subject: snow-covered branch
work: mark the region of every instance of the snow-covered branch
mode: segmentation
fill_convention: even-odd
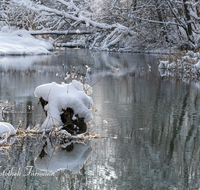
[[[73,1],[74,0],[70,0],[70,2],[67,2],[63,0],[56,0],[66,6],[68,9],[73,9],[77,12],[76,13],[80,12],[79,8],[76,6],[75,5]]]
[[[89,0],[85,1],[73,0],[52,0],[49,2],[44,1],[43,4],[28,0],[8,0],[9,4],[1,4],[1,15],[5,21],[5,23],[19,28],[29,30],[32,35],[42,34],[50,35],[58,44],[67,43],[75,44],[79,42],[80,40],[85,43],[85,47],[101,50],[120,49],[137,46],[141,48],[147,47],[146,48],[166,45],[169,44],[185,44],[195,46],[199,43],[195,35],[200,33],[200,28],[199,24],[200,16],[198,11],[199,1],[195,2],[187,0],[139,0],[113,0],[95,1]],[[67,37],[64,37],[71,34],[72,38]]]

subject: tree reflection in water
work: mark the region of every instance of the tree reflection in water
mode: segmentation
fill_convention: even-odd
[[[115,67],[120,68],[120,72],[109,75],[93,86],[93,98],[95,106],[98,110],[93,119],[95,126],[90,125],[89,130],[112,138],[106,138],[91,140],[91,145],[76,144],[70,145],[64,151],[59,145],[55,152],[56,157],[49,160],[49,149],[43,140],[36,136],[28,137],[14,143],[10,148],[1,149],[0,171],[29,166],[33,166],[33,172],[45,172],[45,165],[41,164],[44,158],[48,159],[49,167],[53,166],[54,176],[0,176],[0,189],[36,189],[136,189],[200,189],[200,169],[199,162],[200,150],[199,146],[200,142],[200,113],[200,91],[199,84],[161,77],[157,68],[156,57],[151,55],[96,52],[90,52],[86,50],[69,50],[58,56],[39,56],[22,60],[28,64],[15,66],[16,60],[20,64],[19,58],[6,59],[5,63],[0,57],[0,85],[1,91],[0,100],[8,100],[15,103],[14,111],[5,114],[7,121],[17,126],[21,119],[25,128],[32,123],[40,123],[42,110],[37,108],[37,99],[33,96],[34,88],[42,83],[51,82],[54,78],[58,81],[55,76],[65,62],[67,66],[71,66],[75,56],[77,64],[82,63],[91,67],[91,72],[89,84],[93,84],[112,71]],[[73,164],[67,168],[58,171],[56,163],[62,158],[62,163],[66,166],[68,162],[80,160],[72,157],[77,154],[82,156],[79,169],[72,173]],[[14,113],[15,110],[23,112],[28,115],[27,119],[22,115]],[[25,108],[30,105],[35,108],[31,110]],[[107,125],[103,124],[102,118],[108,121]],[[77,153],[79,148],[83,151],[81,154]],[[149,64],[152,68],[149,72]],[[84,164],[82,160],[88,160]],[[13,84],[8,86],[5,84]],[[92,146],[92,151],[89,155]]]

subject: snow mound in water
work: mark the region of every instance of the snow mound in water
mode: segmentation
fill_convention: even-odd
[[[72,108],[74,111],[74,115],[78,114],[79,118],[84,118],[84,122],[89,122],[93,117],[91,110],[93,103],[93,102],[92,98],[87,95],[86,94],[83,89],[83,84],[77,81],[78,80],[73,80],[72,82],[68,84],[62,83],[63,84],[58,84],[54,82],[38,86],[35,90],[35,96],[39,98],[43,98],[44,100],[48,102],[48,103],[44,108],[46,112],[47,110],[47,117],[42,125],[42,129],[48,130],[52,128],[53,125],[59,126],[63,124],[61,120],[60,114],[62,114],[62,109]]]

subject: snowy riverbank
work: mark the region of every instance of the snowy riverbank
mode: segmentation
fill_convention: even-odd
[[[51,50],[55,49],[51,43],[41,39],[40,40],[35,38],[29,34],[29,32],[24,30],[20,30],[12,32],[2,28],[2,29],[0,32],[0,55],[22,55],[45,54],[49,54]]]

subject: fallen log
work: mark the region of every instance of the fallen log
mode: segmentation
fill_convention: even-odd
[[[56,43],[56,46],[59,47],[63,47],[76,48],[85,48],[85,44],[75,43],[68,42],[66,43]]]
[[[31,35],[35,36],[36,35],[80,35],[91,34],[95,31],[88,31],[82,30],[84,31],[76,30],[71,30],[67,31],[29,31]]]

